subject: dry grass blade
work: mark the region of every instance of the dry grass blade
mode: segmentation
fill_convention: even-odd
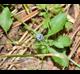
[[[76,34],[80,29],[80,12],[78,16],[76,19],[76,20],[73,25],[74,27],[73,26],[73,31],[71,37],[72,41],[73,40]]]
[[[74,23],[75,21],[75,19],[68,14],[67,17],[70,22]]]
[[[24,9],[23,11],[22,11],[17,14],[16,15],[21,19],[22,19],[23,22],[25,22],[38,14],[38,10],[36,10],[27,15]],[[13,27],[11,28],[14,28],[21,25],[21,23],[17,21],[13,23]]]
[[[74,28],[73,26],[73,32],[71,36],[72,41],[74,41],[74,39],[77,33],[80,29],[80,16],[77,17],[75,23],[73,24]],[[80,37],[77,42],[76,40],[76,43],[72,49],[69,55],[70,59],[76,51],[80,44]],[[79,14],[80,15],[79,13],[78,16]]]
[[[80,37],[77,42],[73,48],[72,49],[69,55],[69,58],[71,58],[76,51],[80,44]]]
[[[67,4],[61,4],[62,7],[66,5]]]
[[[71,37],[72,41],[73,40],[76,34],[80,29],[80,25],[76,30],[77,31],[74,31],[73,35]]]
[[[65,6],[64,11],[68,12],[69,8],[70,8],[71,4],[66,4],[66,8]]]
[[[26,36],[28,33],[28,31],[26,31],[23,36],[22,36],[18,42],[18,44],[23,41],[23,40]],[[31,26],[32,28],[32,25]]]
[[[26,39],[26,40],[22,45],[22,46],[26,46],[24,45],[27,44],[29,40],[30,40],[34,37],[32,35],[30,38]],[[35,31],[39,29],[42,25],[42,24],[38,26],[35,30]]]
[[[80,10],[79,9],[79,4],[74,4],[74,6],[75,18],[76,19],[79,14]]]

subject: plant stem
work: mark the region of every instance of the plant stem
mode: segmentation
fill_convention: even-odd
[[[0,58],[9,57],[9,58],[16,57],[40,57],[43,56],[41,57],[45,56],[43,57],[48,56],[55,56],[52,54],[43,54],[31,55],[25,55],[15,54],[13,55],[0,55]]]
[[[27,4],[23,4],[24,7],[26,12],[29,13],[28,5]]]

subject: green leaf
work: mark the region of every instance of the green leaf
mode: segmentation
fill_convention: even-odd
[[[46,14],[46,12],[43,12],[39,13],[39,16],[45,16]]]
[[[66,15],[63,13],[59,13],[58,15],[53,18],[52,19],[50,24],[50,28],[52,29],[49,29],[48,34],[50,36],[57,33],[63,29],[66,23],[67,19]]]
[[[44,29],[47,28],[49,28],[49,24],[50,20],[51,19],[47,18],[45,19],[44,19],[42,23],[44,25],[42,25]]]
[[[64,48],[64,45],[62,43],[55,41],[54,43],[54,47],[55,46],[58,48]]]
[[[53,9],[54,12],[57,13],[61,12],[62,10],[62,8],[60,4],[54,4]]]
[[[64,46],[67,47],[71,45],[71,40],[68,36],[64,35],[62,36],[60,36],[58,40],[59,42],[63,43]]]
[[[61,66],[65,68],[66,67],[68,67],[69,63],[69,61],[66,56],[67,55],[61,54],[57,53],[59,54],[55,54],[55,56],[51,58],[55,61],[53,62],[55,62],[59,64]]]
[[[43,54],[47,54],[48,52],[47,47],[45,46],[41,46],[41,53]]]
[[[41,9],[45,9],[47,6],[47,4],[37,4],[37,8]]]
[[[11,12],[10,11],[8,7],[4,8],[0,16],[0,25],[6,33],[7,33],[7,32],[10,28],[12,24]]]
[[[45,41],[48,46],[53,46],[54,44],[54,40],[52,40],[48,39],[50,40],[45,40]]]
[[[47,47],[45,46],[43,42],[36,42],[34,48],[38,50],[37,51],[38,53],[42,53],[43,54],[48,53]]]
[[[42,26],[45,30],[45,28],[49,28],[50,18],[50,14],[48,12],[44,12],[43,16],[44,18],[42,24]],[[41,13],[42,13],[42,12],[41,11]]]
[[[51,8],[51,12],[55,13],[56,14],[60,12],[62,12],[62,8],[60,4],[53,4],[50,6],[49,4],[48,9],[50,10]]]
[[[72,29],[72,23],[70,22],[66,22],[65,27],[68,32],[70,29]]]
[[[62,6],[59,4],[47,4],[47,11],[48,9],[51,13],[55,14],[59,14],[57,13],[62,12]]]
[[[62,48],[70,46],[72,42],[70,38],[68,36],[64,35],[60,36],[53,42],[53,45],[59,48]]]
[[[69,63],[69,61],[67,57],[64,53],[60,53],[55,50],[55,49],[48,47],[48,50],[51,54],[52,52],[54,56],[52,58],[53,61],[57,63],[61,66],[65,68],[66,67],[68,67]]]

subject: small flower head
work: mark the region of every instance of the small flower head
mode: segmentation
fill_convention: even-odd
[[[44,39],[43,34],[37,34],[36,37],[37,40],[40,41]]]

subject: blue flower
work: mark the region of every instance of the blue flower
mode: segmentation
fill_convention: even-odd
[[[36,37],[37,40],[40,41],[44,39],[43,34],[37,34]]]

